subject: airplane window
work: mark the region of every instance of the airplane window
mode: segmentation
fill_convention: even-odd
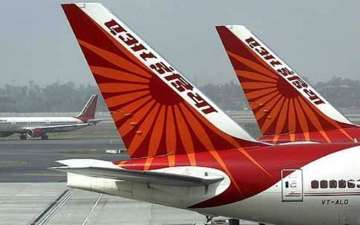
[[[357,180],[357,188],[360,188],[360,180]]]
[[[355,188],[355,181],[353,180],[349,180],[347,184],[348,186],[348,188]]]
[[[337,181],[335,180],[330,180],[329,183],[329,187],[332,188],[337,188]]]
[[[328,181],[326,180],[321,180],[320,183],[320,187],[323,188],[328,188]]]
[[[315,180],[311,181],[311,188],[314,189],[318,189],[319,187],[319,181]]]
[[[287,180],[285,183],[285,187],[288,188],[289,188],[289,182]]]
[[[339,188],[346,188],[346,181],[344,180],[339,180],[339,186],[338,184]]]

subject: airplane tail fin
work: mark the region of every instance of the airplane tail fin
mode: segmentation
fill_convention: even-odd
[[[228,25],[224,26],[217,26],[217,30],[237,76],[263,135],[261,139],[272,142],[289,141],[310,141],[331,142],[334,140],[354,140],[347,130],[348,128],[356,127],[339,112],[318,93],[293,70],[287,65],[246,28],[240,25]]]
[[[191,165],[196,165],[196,153],[202,151],[211,151],[232,148],[238,148],[264,144],[256,141],[244,130],[232,120],[182,75],[119,20],[100,4],[96,3],[62,4],[66,15],[101,92],[110,111],[118,131],[126,147],[131,158],[146,158],[163,155],[187,154]],[[170,157],[169,162],[170,166],[174,163],[174,159]]]
[[[83,121],[83,122],[87,122],[87,121],[95,118],[96,109],[98,96],[96,95],[92,95],[89,99],[85,105],[82,110],[76,117],[77,118]]]

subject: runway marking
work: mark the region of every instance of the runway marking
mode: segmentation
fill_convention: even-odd
[[[46,224],[49,220],[56,212],[57,211],[64,206],[67,201],[71,198],[72,194],[72,192],[68,189],[67,189],[61,194],[60,194],[58,198],[57,198],[33,221],[30,225],[42,225]]]
[[[86,225],[88,221],[88,220],[97,206],[100,201],[102,197],[102,194],[99,194],[97,199],[93,206],[86,217],[85,218],[82,224],[82,225]]]

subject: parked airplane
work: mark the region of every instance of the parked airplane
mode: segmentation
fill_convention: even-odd
[[[278,57],[245,27],[238,25],[229,25],[216,27],[240,83],[262,133],[260,140],[273,143],[283,142],[306,141],[310,141],[330,143],[337,142],[356,142],[360,135],[360,130],[358,125],[354,124],[338,111],[316,91],[282,60]]]
[[[273,145],[255,140],[233,121],[180,73],[119,20],[100,4],[94,3],[80,3],[76,4],[64,4],[63,8],[84,55],[114,120],[118,131],[128,151],[130,160],[112,162],[90,159],[72,159],[59,161],[63,166],[53,168],[67,173],[68,186],[76,188],[134,199],[196,211],[209,216],[221,216],[265,222],[282,225],[317,225],[321,224],[338,225],[354,225],[360,223],[360,173],[360,164],[354,161],[360,157],[360,146],[353,142],[331,144],[323,143],[301,143]]]
[[[56,132],[64,132],[71,131],[92,125],[96,124],[99,120],[94,119],[96,108],[97,101],[98,95],[92,95],[82,110],[77,116],[73,117],[4,117],[0,118],[0,136],[3,137],[9,136],[15,133],[20,133],[20,140],[24,140],[30,137],[39,137],[42,139],[48,139],[47,133]]]

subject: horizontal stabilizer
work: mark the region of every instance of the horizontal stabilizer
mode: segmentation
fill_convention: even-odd
[[[105,119],[90,119],[86,122],[90,125],[96,125],[97,123],[105,121]]]
[[[102,165],[89,166],[73,165],[70,166],[67,162],[71,161],[73,160],[66,160],[58,162],[68,164],[67,166],[56,167],[50,168],[61,171],[78,174],[86,176],[103,178],[120,180],[132,182],[143,183],[147,183],[163,185],[176,186],[207,186],[221,181],[225,178],[221,176],[207,176],[206,178],[202,177],[185,175],[164,172],[156,171],[145,171],[129,170],[113,167],[105,167]]]

